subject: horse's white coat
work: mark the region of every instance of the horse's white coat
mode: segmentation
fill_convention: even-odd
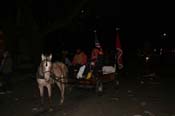
[[[64,102],[64,98],[65,84],[67,76],[68,70],[65,64],[61,63],[62,62],[57,62],[53,63],[51,62],[52,56],[53,55],[45,56],[42,54],[41,57],[41,61],[40,65],[38,69],[37,76],[37,80],[38,86],[40,93],[40,97],[43,98],[44,94],[44,87],[46,87],[48,91],[48,96],[51,103],[52,89],[52,84],[55,83],[56,83],[60,90],[61,96],[61,97],[60,103],[62,104]],[[54,81],[51,77],[51,74],[53,74],[55,78],[55,79]],[[39,77],[44,77],[42,78]]]

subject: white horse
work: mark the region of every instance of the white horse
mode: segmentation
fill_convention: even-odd
[[[38,68],[37,75],[36,75],[41,99],[41,104],[45,103],[44,102],[44,87],[46,87],[48,91],[49,105],[51,109],[52,104],[51,100],[52,92],[52,84],[56,83],[56,84],[59,88],[61,95],[60,105],[61,104],[65,101],[64,100],[65,84],[67,81],[68,68],[67,67],[64,63],[60,62],[53,62],[52,64],[52,54],[47,56],[43,54],[41,56],[41,62]]]

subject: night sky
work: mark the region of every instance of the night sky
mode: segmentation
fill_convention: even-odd
[[[56,28],[43,37],[45,42],[44,46],[53,49],[58,46],[64,46],[72,48],[81,47],[87,48],[91,48],[94,44],[94,35],[93,30],[96,29],[98,33],[99,39],[102,45],[107,48],[113,48],[116,34],[115,28],[120,27],[121,36],[121,40],[124,47],[133,47],[137,46],[137,42],[142,42],[147,39],[158,43],[161,34],[164,32],[168,33],[169,39],[173,38],[172,30],[174,26],[173,19],[174,21],[174,10],[173,5],[171,1],[156,1],[154,2],[150,0],[144,1],[128,1],[112,0],[108,1],[102,0],[75,0],[77,1],[69,0],[48,0],[44,1],[40,0],[27,0],[30,5],[31,11],[34,18],[41,31],[48,28],[50,24],[54,23],[56,20],[60,22],[64,26]],[[6,0],[1,4],[1,8],[2,18],[4,19],[10,16],[16,20],[15,14],[18,14],[14,10],[18,8],[18,4],[13,1],[13,4],[9,4],[10,1]],[[73,11],[80,6],[80,10],[77,10],[75,16]],[[72,16],[71,20],[67,20],[67,18]],[[21,0],[20,4],[26,3]],[[84,46],[83,42],[84,43],[89,46]],[[86,3],[85,4],[81,6],[82,3]],[[8,9],[5,7],[9,6]],[[76,44],[80,42],[81,44]]]
[[[93,46],[94,48],[94,30],[97,30],[98,39],[105,48],[113,48],[115,47],[114,43],[115,39],[115,32],[116,34],[115,28],[119,26],[120,26],[120,1],[111,1],[109,2],[97,0],[95,1],[88,1],[86,5],[83,6],[79,12],[79,13],[73,20],[71,24],[67,26],[49,33],[46,37],[46,45],[49,49],[51,45],[53,49],[59,49],[59,44],[61,47],[64,46],[70,49],[75,49],[78,47],[80,47],[86,50],[91,50]],[[48,12],[48,17],[43,18],[37,15],[35,11],[36,19],[40,22],[44,23],[39,25],[44,26],[49,22],[52,22],[56,17],[58,18],[62,18],[66,17],[64,13],[68,13],[71,8],[75,6],[80,3],[74,3],[71,5],[66,4],[66,2],[64,2],[60,4],[55,1],[49,2],[49,5],[45,4],[44,9],[46,10],[45,7],[49,7],[47,11],[44,12]],[[35,8],[38,12],[42,12],[40,8],[39,11],[35,3]],[[72,6],[69,9],[68,6]],[[65,5],[60,5],[63,4]]]

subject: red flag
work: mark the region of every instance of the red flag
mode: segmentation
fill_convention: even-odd
[[[119,33],[117,30],[116,39],[116,44],[117,56],[117,60],[118,68],[121,69],[124,67],[123,64],[123,60],[122,55],[123,57],[123,51],[121,45]]]

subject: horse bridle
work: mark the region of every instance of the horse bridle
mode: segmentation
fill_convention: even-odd
[[[63,83],[61,80],[64,79],[64,76],[62,75],[58,77],[59,76],[53,75],[55,74],[51,71],[53,70],[48,71],[44,71],[42,66],[42,71],[43,77],[44,79],[44,75],[49,72],[51,75],[50,76],[53,80]],[[48,60],[50,63],[51,61],[47,59],[44,60],[40,63],[44,63],[42,62],[46,61],[46,67],[47,65]],[[51,68],[52,70],[52,67]],[[54,78],[55,77],[57,78]]]
[[[52,76],[52,70],[48,71],[44,71],[43,67],[44,68],[43,66],[42,69],[43,78],[45,74],[49,72]],[[41,64],[42,63],[46,61],[46,67],[48,64],[47,65],[48,61],[51,62],[51,61],[47,59],[43,60],[42,60]]]

